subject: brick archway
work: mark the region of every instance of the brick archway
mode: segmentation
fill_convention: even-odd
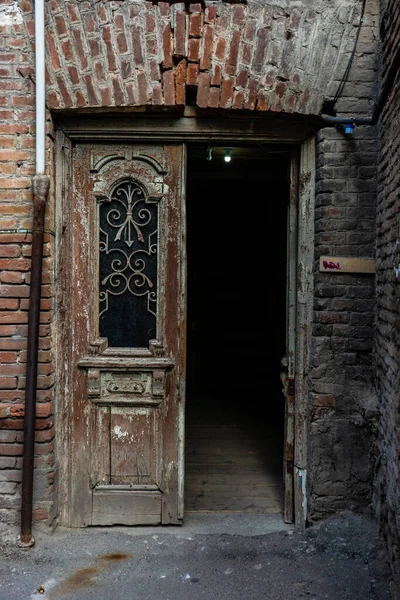
[[[325,97],[333,92],[349,53],[349,41],[354,35],[354,24],[359,13],[359,3],[336,0],[328,5],[321,1],[309,6],[281,7],[271,3],[229,4],[222,2],[207,3],[207,8],[197,2],[138,2],[134,0],[114,0],[110,2],[66,1],[53,0],[47,3],[46,21],[48,106],[53,109],[73,109],[101,107],[164,110],[181,110],[189,100],[200,110],[268,111],[319,115]],[[28,12],[24,21],[28,31],[32,35],[33,14]]]

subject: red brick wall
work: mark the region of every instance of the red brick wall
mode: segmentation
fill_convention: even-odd
[[[358,2],[318,2],[283,8],[269,2],[249,6],[216,2],[203,10],[200,3],[141,2],[137,3],[123,1],[101,2],[84,2],[52,0],[48,3],[46,39],[50,59],[48,65],[48,103],[51,108],[116,107],[152,107],[156,109],[172,109],[185,106],[185,85],[194,86],[195,101],[198,108],[262,111],[269,110],[303,114],[319,114],[324,98],[336,87],[338,76],[351,49],[347,41],[353,37],[360,7]]]
[[[31,177],[34,173],[35,148],[34,76],[32,48],[22,10],[29,8],[23,0],[20,4],[7,0],[0,0],[0,85],[2,92],[0,99],[0,230],[0,346],[0,521],[13,522],[17,521],[20,502],[19,493],[23,447],[23,426],[30,269],[31,235],[8,230],[32,228],[32,204]],[[51,350],[52,290],[51,282],[52,268],[51,250],[52,244],[50,235],[46,233],[44,250],[40,330],[40,344],[38,378],[38,402],[36,428],[36,462],[34,518],[41,520],[48,519],[53,504],[54,450],[53,384],[54,380]],[[51,221],[47,219],[46,227],[51,227]]]
[[[400,191],[400,64],[394,65],[395,53],[399,54],[400,42],[400,0],[391,0],[385,4],[381,20],[382,58],[382,81],[383,87],[390,76],[394,76],[393,86],[384,106],[380,121],[381,153],[379,169],[379,186],[377,216],[377,312],[375,350],[376,371],[380,408],[380,414],[375,499],[377,512],[380,519],[382,531],[386,539],[393,568],[395,597],[400,598],[400,393]]]

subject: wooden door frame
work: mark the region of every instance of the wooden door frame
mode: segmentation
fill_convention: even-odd
[[[209,141],[231,145],[243,143],[286,144],[300,148],[298,170],[299,183],[298,204],[297,286],[296,327],[294,459],[294,510],[296,527],[305,528],[308,516],[308,492],[310,484],[308,476],[309,414],[310,395],[309,384],[310,350],[312,334],[313,308],[314,218],[315,192],[315,138],[316,128],[314,124],[284,120],[244,118],[211,118],[191,116],[167,117],[146,117],[129,114],[114,116],[93,115],[88,117],[66,114],[56,114],[55,180],[56,250],[55,264],[56,284],[55,333],[56,341],[57,415],[56,419],[59,480],[58,498],[60,524],[70,523],[69,508],[71,504],[72,475],[68,458],[70,453],[72,414],[69,396],[71,371],[74,367],[72,359],[70,331],[65,318],[71,283],[70,278],[62,274],[68,273],[71,249],[64,235],[65,221],[71,221],[69,197],[71,193],[71,147],[74,142],[142,142],[189,143]],[[182,403],[179,420],[179,437],[183,441],[184,431],[184,403]],[[183,476],[179,482],[180,499],[183,498]],[[180,470],[182,474],[184,457],[182,452],[179,459]],[[181,501],[179,512],[183,518],[183,505]]]

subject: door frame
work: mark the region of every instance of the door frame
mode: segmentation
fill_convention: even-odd
[[[316,127],[313,123],[295,122],[286,119],[222,118],[199,117],[188,111],[190,116],[148,116],[130,114],[105,116],[100,115],[82,116],[60,113],[56,115],[55,174],[55,197],[56,245],[55,268],[56,303],[55,312],[57,414],[56,421],[59,481],[58,498],[60,524],[70,523],[69,511],[73,476],[70,463],[72,411],[69,399],[70,373],[75,366],[72,359],[68,314],[68,301],[71,283],[67,275],[70,263],[68,243],[63,234],[64,216],[69,212],[71,188],[71,149],[74,142],[181,142],[185,143],[208,142],[233,145],[242,143],[285,144],[298,149],[298,194],[296,299],[294,433],[294,511],[296,527],[301,529],[306,526],[308,518],[308,499],[310,484],[308,473],[310,429],[309,425],[310,391],[309,377],[313,314],[314,217],[315,197],[315,141]],[[179,480],[180,513],[183,518],[184,455],[183,451],[185,408],[182,402],[179,419],[179,437],[180,441],[179,470],[182,475]]]

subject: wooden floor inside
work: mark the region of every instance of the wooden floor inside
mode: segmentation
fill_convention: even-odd
[[[217,401],[213,405],[203,406],[197,402],[191,405],[189,397],[187,404],[185,487],[185,511],[210,511],[237,512],[259,514],[274,514],[283,513],[282,451],[282,436],[280,428],[276,423],[266,423],[264,419],[242,414],[249,408],[243,405],[241,411],[225,406]]]

